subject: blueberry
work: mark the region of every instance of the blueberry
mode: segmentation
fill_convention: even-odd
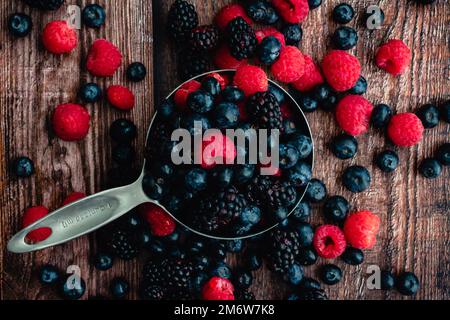
[[[93,263],[96,269],[100,270],[105,271],[113,267],[113,256],[107,253],[103,252],[100,252],[94,255]]]
[[[243,248],[244,245],[243,240],[232,240],[226,242],[227,251],[231,253],[237,253],[242,252]]]
[[[316,111],[318,107],[318,102],[310,96],[308,95],[303,95],[299,97],[298,102],[299,105],[302,110],[303,111],[309,113]]]
[[[354,157],[358,151],[358,143],[355,137],[347,134],[343,134],[336,137],[331,144],[331,150],[334,155],[338,158],[343,160],[350,159]]]
[[[356,46],[358,41],[358,36],[356,30],[350,27],[344,26],[340,26],[342,27],[337,28],[334,33],[332,37],[332,41],[335,48],[342,50],[348,50]]]
[[[342,4],[337,5],[333,10],[332,16],[334,21],[341,24],[345,24],[351,21],[353,18],[355,14],[354,10],[351,5],[344,3],[340,3]]]
[[[214,266],[211,271],[211,276],[214,276],[226,279],[230,279],[232,274],[231,269],[226,263],[220,262]]]
[[[14,160],[12,169],[15,175],[20,178],[27,178],[31,176],[35,173],[35,169],[33,161],[30,158],[22,156]]]
[[[437,158],[441,164],[445,166],[449,166],[450,164],[450,143],[446,143],[440,147],[438,151]]]
[[[209,256],[216,261],[224,261],[226,257],[226,253],[227,254],[225,245],[223,241],[214,240],[210,240],[207,246],[207,251]]]
[[[409,296],[416,294],[419,288],[419,281],[417,277],[414,273],[409,272],[405,272],[398,276],[395,282],[395,285],[397,289],[402,295]]]
[[[206,113],[212,110],[212,109],[214,105],[214,99],[213,97],[210,93],[203,90],[197,90],[197,91],[190,93],[187,100],[187,104],[189,108],[195,112],[200,113]]]
[[[174,167],[170,162],[166,163],[156,162],[152,168],[152,172],[157,176],[163,178],[170,181],[174,174]]]
[[[359,193],[365,191],[370,187],[371,181],[371,177],[369,171],[365,168],[361,166],[351,166],[344,171],[343,178],[343,183],[346,188],[350,191],[355,193]]]
[[[270,83],[269,82],[269,87],[268,91],[275,97],[279,104],[280,105],[281,105],[285,102],[286,98],[286,96],[283,90],[278,86],[274,84]]]
[[[322,3],[322,0],[308,0],[308,4],[310,9],[315,9],[319,7]]]
[[[336,93],[332,93],[326,100],[320,103],[321,108],[325,111],[328,112],[329,112],[333,111],[336,107],[339,101],[338,97]]]
[[[296,259],[299,264],[305,266],[309,266],[313,265],[317,262],[318,258],[318,256],[314,249],[311,247],[305,247],[307,248],[302,248],[300,249]]]
[[[357,82],[353,88],[349,90],[350,95],[351,94],[362,95],[366,93],[367,91],[367,85],[368,87],[367,80],[362,76],[360,76]]]
[[[422,106],[417,113],[417,115],[420,119],[422,122],[423,126],[427,129],[433,128],[437,126],[439,123],[439,110],[436,105],[432,104],[427,104],[423,106]]]
[[[113,297],[117,299],[124,299],[129,292],[130,288],[129,282],[122,278],[116,278],[114,279],[113,279],[110,286],[110,290]]]
[[[146,194],[150,199],[157,200],[161,200],[165,194],[165,192],[163,186],[157,182],[157,180],[153,177],[149,175],[145,175],[147,176],[144,176],[142,184],[143,184],[143,189]]]
[[[350,247],[348,247],[340,258],[347,264],[355,266],[358,265],[362,264],[364,261],[364,254],[362,250]]]
[[[327,84],[320,84],[316,86],[315,86],[313,90],[313,95],[314,99],[316,99],[319,104],[320,104],[327,100],[332,93],[333,93],[333,89]]]
[[[342,273],[341,269],[337,266],[332,264],[323,265],[320,271],[320,275],[322,282],[323,282],[328,285],[334,285],[340,282],[342,278]]]
[[[238,270],[233,276],[233,282],[237,288],[243,290],[247,289],[251,286],[253,281],[253,277],[251,273],[247,271],[243,270]]]
[[[248,270],[253,271],[259,270],[262,267],[263,261],[260,255],[259,254],[250,252],[246,256],[245,262],[245,266]]]
[[[55,266],[51,265],[44,265],[39,271],[39,280],[41,284],[48,285],[52,285],[56,283],[57,283],[60,278],[60,274],[58,269]]]
[[[197,168],[195,168],[188,172],[185,177],[185,185],[188,191],[194,191],[192,192],[202,191],[206,189],[207,187],[207,174],[205,170]]]
[[[240,113],[238,106],[236,104],[227,102],[222,102],[216,106],[213,113],[213,117],[217,127],[220,129],[224,129],[235,128],[238,124]]]
[[[280,144],[279,148],[279,152],[280,168],[283,169],[289,169],[295,166],[297,163],[299,159],[299,153],[297,149],[293,145],[287,144]]]
[[[228,102],[235,103],[244,100],[245,96],[243,91],[237,87],[233,86],[228,86],[223,90],[221,95],[223,100],[223,101]]]
[[[242,212],[240,217],[242,224],[247,225],[252,225],[252,226],[256,225],[260,222],[261,218],[261,211],[258,207],[252,206],[248,206],[250,207],[245,207]]]
[[[426,178],[430,179],[434,179],[440,176],[442,172],[442,166],[439,162],[438,160],[429,158],[431,159],[426,159],[420,164],[419,168],[419,172]]]
[[[299,287],[303,290],[320,289],[321,287],[320,283],[316,280],[311,278],[304,278]]]
[[[296,225],[295,230],[296,230],[298,234],[299,244],[301,247],[308,247],[312,245],[314,235],[314,231],[311,225],[308,223],[301,222]]]
[[[282,45],[281,44],[279,40],[273,36],[269,36],[264,38],[258,46],[257,51],[257,53],[258,57],[262,64],[269,65],[273,64],[279,57],[280,55]]]
[[[230,185],[233,179],[234,172],[232,168],[227,166],[216,166],[211,172],[211,177],[214,182],[214,185],[221,189],[225,188]]]
[[[384,290],[392,290],[395,286],[395,278],[392,272],[385,270],[381,272],[381,280],[380,278],[381,284],[381,289]]]
[[[81,278],[73,276],[67,276],[61,283],[60,287],[60,291],[64,299],[71,300],[77,300],[81,298],[84,294],[86,290],[86,285],[85,281]]]
[[[152,239],[152,235],[151,231],[147,228],[144,229],[139,231],[137,237],[138,242],[142,247],[147,248],[151,245]],[[170,212],[175,212],[170,209],[172,208],[167,207]]]
[[[200,272],[193,276],[190,283],[190,288],[196,293],[200,293],[204,285],[209,278],[207,273],[203,272]]]
[[[131,232],[136,232],[136,231],[144,226],[144,222],[141,217],[140,215],[133,211],[120,218],[119,223],[120,221],[120,226]]]
[[[299,264],[295,263],[288,269],[287,273],[285,276],[285,280],[291,284],[295,286],[299,285],[303,279],[304,273],[303,269]]]
[[[399,164],[400,159],[399,158],[398,154],[394,151],[390,150],[387,150],[382,152],[376,156],[375,162],[379,169],[383,171],[384,172],[391,172],[395,171]]]
[[[378,11],[377,9],[371,9],[370,11],[368,7],[365,12],[363,17],[364,25],[365,26],[370,29],[373,29],[373,27],[380,26],[384,23],[385,17],[385,15],[382,9],[378,7]]]
[[[135,157],[135,153],[134,149],[131,145],[125,144],[120,144],[116,146],[115,146],[112,151],[112,159],[117,163],[120,165],[128,165],[132,163],[134,161]]]
[[[301,161],[298,163],[286,173],[289,180],[294,185],[297,187],[305,187],[311,179],[312,177],[312,169],[311,165],[305,162]]]
[[[302,40],[303,32],[301,26],[298,24],[288,24],[283,27],[282,32],[285,38],[286,44],[287,45],[298,46],[301,40]]]
[[[202,82],[201,87],[204,91],[208,93],[212,96],[214,97],[218,96],[221,92],[221,86],[219,82],[216,78],[212,77],[206,77]]]
[[[441,109],[441,116],[442,120],[448,123],[450,123],[450,100],[449,100],[442,104]]]
[[[134,182],[139,178],[140,172],[135,167],[126,165],[124,166],[119,166],[115,167],[108,171],[108,186],[112,188],[124,186],[130,184]]]
[[[83,9],[82,14],[82,19],[84,24],[89,27],[94,28],[99,28],[105,23],[106,15],[104,8],[97,4],[90,4],[92,5],[88,5]]]
[[[246,183],[252,179],[254,175],[256,170],[256,165],[246,164],[244,165],[239,165],[235,166],[234,173],[234,182],[239,185],[245,184]]]
[[[263,23],[266,21],[267,17],[267,9],[268,5],[266,1],[262,0],[258,0],[254,1],[251,1],[246,7],[246,11],[249,17],[254,21],[258,23]]]
[[[324,207],[324,214],[327,219],[336,223],[343,222],[346,218],[348,214],[350,209],[350,205],[348,201],[344,197],[340,196],[332,196],[326,200]]]
[[[187,247],[189,251],[192,255],[198,255],[200,254],[206,250],[206,243],[203,241],[197,238],[188,238],[187,243]]]
[[[321,181],[317,179],[312,179],[310,182],[305,195],[307,200],[308,200],[312,203],[319,203],[323,201],[326,198],[327,194],[327,190],[325,184]]]
[[[288,135],[289,135],[293,134],[297,132],[297,127],[295,122],[289,119],[285,119],[284,121],[283,119],[283,134]]]
[[[283,207],[279,207],[275,209],[274,214],[276,221],[277,221],[283,226],[287,224],[287,222],[288,214],[289,214],[287,209]]]
[[[145,79],[147,72],[145,65],[139,62],[134,62],[129,65],[127,69],[127,73],[126,73],[128,80],[132,81],[133,82],[139,82]]]
[[[371,121],[372,125],[376,128],[385,128],[388,124],[393,114],[392,110],[388,105],[384,104],[380,104],[376,106],[375,107],[371,116]]]
[[[8,29],[11,34],[16,37],[24,37],[28,35],[31,31],[32,27],[32,22],[31,17],[25,14],[21,13],[15,13],[11,15],[10,15],[8,19]]]
[[[190,132],[191,135],[198,135],[207,130],[211,128],[211,126],[210,122],[207,117],[204,116],[197,113],[194,113],[183,118],[181,124],[182,127]],[[198,131],[197,132],[196,127],[200,125],[202,130]]]
[[[311,215],[311,207],[309,203],[304,201],[301,201],[297,207],[296,207],[291,215],[292,218],[300,222],[307,222],[309,219]]]
[[[110,135],[113,140],[117,142],[124,143],[128,143],[135,139],[137,135],[137,129],[135,125],[132,121],[125,119],[119,119],[115,121],[111,124],[110,131]]]
[[[148,248],[150,253],[156,256],[160,256],[164,254],[165,254],[166,248],[165,244],[160,240],[158,239],[151,242],[149,247]]]
[[[267,11],[265,22],[264,20],[263,23],[270,25],[274,24],[279,21],[279,16],[277,12],[269,2],[266,2],[268,6],[266,11]]]
[[[93,83],[87,83],[82,86],[79,91],[78,95],[83,102],[86,103],[94,103],[99,101],[102,97],[102,90],[97,84]]]
[[[290,144],[297,148],[297,149],[299,153],[299,159],[305,159],[309,157],[312,153],[313,149],[313,145],[312,140],[311,138],[305,135],[298,133],[289,137],[289,144]]]

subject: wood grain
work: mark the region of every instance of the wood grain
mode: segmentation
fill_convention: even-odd
[[[166,37],[165,25],[168,8],[173,1],[128,0],[124,1],[103,0],[94,2],[104,5],[108,12],[107,26],[98,30],[83,28],[79,31],[80,46],[69,56],[56,57],[44,52],[37,35],[50,20],[64,18],[68,4],[84,5],[94,1],[66,1],[66,6],[55,13],[40,13],[16,2],[9,1],[0,3],[0,22],[4,27],[8,14],[17,11],[30,12],[34,23],[33,36],[18,40],[11,39],[3,27],[0,33],[0,146],[0,199],[1,203],[0,226],[0,294],[2,299],[56,299],[58,295],[39,285],[34,274],[37,266],[46,263],[54,263],[63,269],[72,264],[78,264],[88,285],[87,297],[97,295],[108,295],[106,284],[115,276],[125,276],[137,288],[142,261],[116,263],[113,270],[101,274],[89,264],[90,253],[95,252],[95,240],[92,234],[59,247],[28,255],[12,255],[5,251],[6,241],[19,229],[22,213],[28,206],[42,204],[54,209],[71,190],[93,193],[103,188],[108,168],[112,166],[110,158],[111,145],[107,129],[114,118],[125,117],[132,119],[138,126],[140,134],[135,147],[142,150],[146,130],[153,112],[153,102],[161,100],[177,83],[175,49]],[[381,133],[374,130],[359,138],[360,150],[356,158],[348,161],[338,161],[329,151],[327,144],[339,131],[332,115],[320,111],[307,116],[312,128],[316,145],[315,175],[326,182],[330,193],[342,195],[349,199],[353,209],[369,209],[382,217],[382,231],[375,249],[366,253],[366,262],[360,267],[351,267],[336,261],[344,270],[344,279],[340,284],[326,289],[331,299],[403,299],[397,293],[368,290],[365,285],[366,271],[370,264],[398,271],[415,271],[422,285],[415,299],[450,299],[450,209],[449,170],[445,170],[440,178],[430,181],[418,176],[416,168],[422,159],[433,155],[439,145],[450,140],[450,127],[442,123],[435,129],[427,131],[424,142],[417,147],[399,150],[402,166],[392,175],[383,174],[372,165],[374,154],[388,147],[392,148]],[[389,103],[397,112],[414,111],[422,104],[432,101],[438,102],[449,98],[448,62],[449,58],[448,32],[450,7],[448,1],[438,0],[434,6],[418,6],[412,1],[351,1],[359,16],[349,24],[357,29],[360,41],[352,52],[361,60],[364,75],[369,83],[368,99],[374,103]],[[49,135],[46,129],[50,112],[58,103],[76,101],[76,91],[80,84],[91,79],[83,67],[87,51],[92,41],[103,36],[119,46],[125,57],[124,67],[131,61],[142,61],[147,65],[150,75],[145,82],[131,86],[137,96],[137,108],[128,114],[115,111],[104,103],[88,106],[92,119],[92,128],[87,139],[79,143],[65,143]],[[332,8],[341,1],[328,0],[319,8],[311,12],[303,26],[304,38],[301,44],[301,50],[319,61],[329,46],[329,36],[337,26],[329,19]],[[381,43],[392,38],[402,39],[413,49],[413,62],[409,72],[398,78],[393,78],[375,67],[373,63],[374,52]],[[352,163],[368,166],[374,181],[369,191],[358,195],[351,194],[343,188],[340,179],[342,171]],[[289,291],[276,276],[265,269],[256,273],[252,289],[260,299],[283,298]],[[8,171],[8,162],[23,153],[33,158],[39,170],[31,180],[15,180]],[[379,4],[387,16],[382,30],[370,31],[359,25],[362,11],[370,4]],[[215,12],[231,0],[195,0],[202,24],[211,23]],[[100,81],[103,87],[113,83],[125,83],[123,66],[114,78]],[[323,223],[318,205],[314,211],[313,225]],[[306,270],[307,275],[317,276],[317,266]],[[229,256],[232,263],[239,263],[238,258]],[[134,290],[130,298],[137,298]]]

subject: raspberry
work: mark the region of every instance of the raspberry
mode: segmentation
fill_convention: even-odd
[[[360,63],[356,57],[342,50],[331,50],[324,58],[322,62],[322,70],[325,77],[330,86],[336,91],[341,92],[346,91],[354,87],[360,76],[361,68]]]
[[[237,151],[235,146],[232,140],[225,135],[221,136],[222,137],[216,139],[215,135],[208,136],[208,135],[203,138],[202,153],[202,161],[201,166],[205,169],[210,169],[214,167],[217,163],[224,164],[233,164],[237,155]]]
[[[286,22],[298,24],[305,20],[309,12],[309,5],[307,0],[272,0],[272,4],[275,8],[279,14]]]
[[[286,46],[286,43],[284,35],[275,28],[273,27],[265,27],[265,28],[255,31],[256,38],[257,38],[259,44],[265,37],[272,36],[276,38],[281,42],[282,48]]]
[[[77,35],[75,30],[68,25],[66,21],[54,21],[49,23],[48,23],[44,29],[42,36],[43,45],[48,51],[54,54],[62,54],[69,53],[76,48],[77,44]]]
[[[145,205],[140,206],[139,211],[144,217],[148,223],[150,227],[152,234],[158,237],[164,237],[170,235],[175,231],[176,225],[175,221],[168,213],[158,206],[154,204],[150,203],[143,204]]]
[[[318,85],[323,83],[324,81],[319,67],[316,65],[311,57],[305,54],[303,54],[305,63],[304,68],[304,74],[296,81],[292,82],[292,86],[297,90],[301,92],[306,92],[311,90]]]
[[[240,60],[238,60],[232,56],[229,47],[225,44],[224,44],[217,50],[214,56],[213,61],[215,66],[220,69],[236,69],[241,66],[247,64],[247,60],[246,59]]]
[[[369,125],[371,116],[373,109],[373,105],[363,97],[358,95],[348,95],[342,99],[337,106],[336,111],[336,118],[339,125],[342,130],[349,134],[353,136],[357,136],[365,133],[369,129]]]
[[[53,129],[56,135],[61,139],[65,141],[77,141],[81,140],[87,136],[90,126],[90,116],[87,110],[83,106],[69,103],[70,104],[64,104],[57,106],[55,110],[53,115],[52,120]]]
[[[379,230],[380,226],[380,218],[376,215],[369,211],[362,211],[356,213],[350,214],[346,220],[344,226],[344,231],[345,237],[349,244],[353,247],[359,249],[371,249],[376,243],[376,236]]]
[[[313,242],[314,247],[320,257],[327,259],[334,259],[342,255],[345,250],[347,245],[344,234],[340,228],[336,226],[330,225],[324,225],[317,228],[317,229],[314,235]]]
[[[411,113],[404,113],[393,116],[388,126],[388,135],[391,141],[396,145],[402,147],[408,147],[413,146],[417,144],[422,140],[424,129],[424,127],[421,121],[415,114]]]
[[[283,119],[288,119],[293,117],[294,115],[289,105],[285,103],[281,105],[280,108]]]
[[[228,85],[229,81],[229,79],[227,79],[226,75],[222,75],[218,73],[215,72],[210,74],[206,77],[211,77],[216,79],[219,83],[222,90]]]
[[[375,59],[378,67],[386,71],[394,76],[397,76],[401,74],[406,70],[409,65],[411,61],[411,52],[407,45],[403,41],[395,39],[392,39],[378,48]]]
[[[37,221],[48,215],[49,211],[46,207],[42,206],[36,206],[27,209],[23,217],[22,222],[22,227],[25,228],[31,225]],[[29,242],[33,243],[37,243],[45,240],[50,236],[52,232],[50,228],[39,228],[34,230],[27,234],[26,238]]]
[[[203,286],[202,291],[202,300],[235,300],[234,293],[234,288],[232,284],[228,279],[217,277],[213,277]]]
[[[255,66],[247,65],[243,65],[238,68],[234,77],[234,84],[238,86],[247,96],[253,95],[258,92],[264,92],[268,90],[268,79],[266,74],[263,69]]]
[[[286,46],[282,51],[277,61],[271,66],[271,70],[276,80],[285,83],[290,83],[295,81],[302,77],[304,73],[305,62],[304,57],[300,50],[296,47],[292,46]]]
[[[122,55],[117,47],[103,38],[95,41],[88,52],[87,63],[86,65],[87,69],[92,75],[100,77],[108,77],[113,76],[116,71],[120,66],[122,62]]]
[[[117,85],[112,85],[107,90],[107,98],[109,103],[113,106],[118,109],[127,111],[134,108],[135,102],[135,98],[133,93],[126,87]]]
[[[201,83],[195,80],[191,80],[182,85],[181,88],[176,91],[174,95],[174,101],[176,105],[180,111],[184,111],[187,110],[187,99],[190,93],[191,93],[201,88]]]
[[[87,196],[83,193],[79,192],[74,192],[65,198],[65,199],[62,204],[62,206],[65,206],[72,203],[77,201],[86,197]]]
[[[252,21],[247,15],[244,8],[241,5],[237,4],[232,4],[226,6],[222,8],[215,18],[215,22],[219,29],[224,30],[225,30],[229,22],[238,17],[242,17],[247,23],[251,25]]]

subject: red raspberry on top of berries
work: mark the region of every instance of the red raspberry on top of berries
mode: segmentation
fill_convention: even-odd
[[[224,278],[216,277],[212,277],[209,281],[205,283],[202,289],[202,300],[235,300],[234,293],[234,288],[230,280]]]
[[[309,5],[307,0],[272,0],[272,4],[284,21],[291,23],[296,24],[300,23],[305,20],[309,12]]]
[[[320,257],[327,259],[334,259],[342,255],[345,250],[347,245],[344,234],[340,228],[336,226],[332,225],[324,225],[317,228],[313,238],[313,245],[316,251]]]
[[[117,85],[112,85],[107,90],[107,99],[109,103],[113,106],[118,109],[127,111],[132,109],[135,105],[135,98],[133,93],[127,88],[123,86]]]
[[[396,145],[402,147],[408,147],[413,146],[417,144],[422,140],[424,131],[425,130],[422,121],[415,114],[411,113],[404,113],[393,116],[389,123],[388,128],[388,135],[391,141]]]
[[[275,79],[281,82],[286,83],[290,83],[295,81],[302,77],[304,73],[305,61],[304,57],[302,53],[297,47],[291,46],[286,46],[281,52],[279,57],[277,61],[271,65],[271,71]]]
[[[159,237],[164,237],[170,235],[174,232],[176,227],[176,223],[174,219],[164,210],[158,206],[154,204],[150,203],[146,203],[139,207],[139,211],[149,224],[152,234]]]
[[[282,46],[282,49],[286,44],[284,35],[275,28],[273,27],[266,27],[259,30],[255,31],[256,38],[257,38],[259,44],[265,37],[272,36],[279,40]]]
[[[87,136],[90,126],[90,116],[87,110],[81,105],[68,103],[57,106],[54,112],[52,119],[52,123],[53,129],[56,135],[61,139],[65,141],[77,141],[81,140]]]
[[[86,65],[87,69],[92,75],[100,77],[108,77],[113,76],[116,71],[120,66],[122,62],[122,55],[117,47],[108,41],[104,39],[99,39],[94,42],[90,49],[88,53],[87,61]]]
[[[304,73],[298,80],[291,83],[292,87],[301,92],[306,92],[312,90],[316,86],[323,83],[324,81],[319,67],[313,60],[309,55],[303,54],[305,63],[304,68]]]
[[[246,96],[251,96],[258,92],[264,92],[268,90],[268,79],[267,75],[264,70],[256,66],[248,65],[244,65],[239,67],[236,71],[234,78],[234,84],[242,90]]]
[[[25,228],[29,226],[48,215],[49,211],[46,207],[42,206],[36,206],[27,209],[22,219],[22,227]],[[28,242],[33,243],[37,243],[45,240],[50,236],[52,232],[50,228],[39,228],[34,230],[27,234],[26,238]]]
[[[247,64],[247,59],[239,60],[238,60],[231,55],[229,47],[225,44],[223,44],[215,53],[213,60],[215,66],[220,69],[236,69],[241,66]]]
[[[222,8],[219,12],[215,18],[215,22],[219,29],[224,30],[225,30],[229,22],[238,17],[242,17],[250,26],[252,24],[252,20],[248,17],[244,8],[244,7],[238,4],[231,4]]]
[[[49,23],[48,23],[44,29],[42,36],[43,45],[48,51],[54,54],[62,54],[69,53],[76,48],[77,44],[77,35],[75,30],[68,25],[66,21],[54,21]]]
[[[410,64],[411,60],[411,52],[409,48],[403,41],[396,39],[392,39],[378,48],[375,59],[378,67],[386,71],[394,76],[398,76],[404,72]]]
[[[233,141],[225,135],[218,136],[212,135],[206,135],[203,139],[202,150],[201,155],[201,166],[205,169],[210,169],[219,164],[233,164],[235,159],[237,155],[237,151]]]
[[[336,91],[341,92],[346,91],[354,87],[360,76],[361,68],[360,63],[356,57],[342,50],[331,50],[324,58],[321,65],[323,73],[329,85]]]
[[[370,120],[373,110],[373,105],[367,100],[363,97],[358,95],[347,95],[339,102],[336,108],[336,118],[339,125],[342,130],[349,134],[353,136],[357,136],[362,134],[366,132],[369,128]]]
[[[72,203],[82,199],[86,197],[87,196],[83,193],[79,192],[73,192],[65,198],[62,204],[62,206],[65,206]]]
[[[201,83],[195,80],[190,80],[182,85],[175,93],[174,96],[174,101],[179,111],[186,111],[187,109],[187,101],[189,94],[201,88]]]
[[[376,215],[369,211],[360,211],[362,212],[353,213],[348,216],[345,222],[344,227],[344,231],[345,237],[349,244],[353,247],[359,249],[371,249],[376,243],[376,237],[378,232],[380,228],[380,218]]]

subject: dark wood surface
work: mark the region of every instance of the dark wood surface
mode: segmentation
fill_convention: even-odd
[[[106,130],[113,120],[124,116],[131,119],[138,125],[140,135],[135,145],[139,151],[143,148],[146,130],[153,112],[153,102],[161,99],[177,84],[174,49],[169,43],[165,33],[165,20],[171,1],[129,0],[123,1],[101,0],[97,1],[71,0],[65,3],[81,5],[93,2],[105,5],[108,15],[106,27],[97,31],[82,27],[79,33],[80,46],[68,56],[56,57],[44,51],[37,35],[49,21],[66,17],[67,5],[55,13],[44,13],[31,10],[18,1],[2,1],[0,5],[0,90],[0,209],[0,294],[2,299],[56,299],[56,293],[38,284],[35,274],[36,268],[45,263],[53,263],[63,269],[72,264],[79,265],[88,286],[86,297],[100,294],[108,296],[107,285],[114,276],[125,276],[136,289],[143,261],[119,262],[109,272],[98,272],[89,263],[90,254],[95,251],[95,236],[86,236],[61,246],[31,254],[15,255],[6,252],[6,242],[20,227],[21,216],[27,207],[41,204],[54,209],[70,191],[83,191],[90,194],[102,190],[110,163],[111,144]],[[449,170],[445,170],[441,177],[433,181],[425,180],[417,174],[417,167],[421,160],[432,155],[442,142],[449,142],[450,127],[442,123],[436,128],[426,132],[424,141],[417,147],[399,150],[402,166],[393,174],[383,174],[372,165],[373,154],[390,146],[382,134],[373,130],[359,138],[360,150],[356,158],[348,161],[339,161],[330,154],[327,144],[339,131],[331,114],[319,112],[307,116],[311,124],[316,144],[316,160],[315,175],[326,182],[331,194],[339,194],[349,198],[353,209],[368,209],[380,215],[382,224],[379,240],[374,250],[366,252],[366,262],[360,267],[351,267],[335,262],[344,269],[344,279],[340,284],[326,289],[331,299],[402,299],[397,293],[368,290],[365,284],[367,266],[374,265],[399,271],[414,271],[420,279],[421,287],[415,299],[450,299],[450,209]],[[360,60],[369,83],[367,98],[374,103],[389,103],[397,112],[414,111],[423,103],[442,101],[449,98],[448,63],[448,19],[450,8],[448,1],[440,0],[433,6],[418,6],[412,1],[349,1],[359,14],[349,25],[357,27],[360,40],[353,52]],[[83,66],[88,48],[94,40],[103,36],[119,46],[124,55],[124,66],[133,61],[143,61],[151,74],[143,83],[132,85],[137,98],[137,107],[127,115],[114,110],[105,103],[87,106],[92,116],[92,127],[87,138],[79,143],[67,143],[50,136],[46,128],[50,113],[59,103],[76,101],[76,91],[80,84],[91,79]],[[304,38],[301,44],[301,50],[319,61],[329,46],[329,35],[337,26],[329,19],[332,8],[341,1],[325,0],[320,8],[311,12],[303,26]],[[403,39],[413,50],[413,63],[408,73],[395,79],[376,68],[373,63],[374,51],[384,41],[393,38]],[[370,190],[356,196],[343,189],[340,179],[342,171],[351,164],[360,164],[368,167],[374,177]],[[283,298],[288,291],[276,276],[265,269],[256,273],[252,289],[260,299]],[[32,14],[34,29],[31,36],[21,40],[13,40],[5,30],[7,16],[16,10]],[[8,172],[8,163],[18,155],[29,155],[35,162],[38,173],[31,179],[18,181]],[[369,4],[379,4],[387,16],[382,30],[370,31],[357,24],[362,12]],[[230,0],[196,2],[202,24],[211,23],[214,13]],[[97,80],[103,87],[113,83],[125,83],[123,66],[113,79]],[[321,223],[320,207],[314,207],[314,225]],[[305,270],[308,275],[315,276],[317,271],[316,267]],[[229,261],[236,262],[237,258],[231,256]],[[129,298],[136,298],[135,289]],[[137,160],[142,163],[142,153]]]

